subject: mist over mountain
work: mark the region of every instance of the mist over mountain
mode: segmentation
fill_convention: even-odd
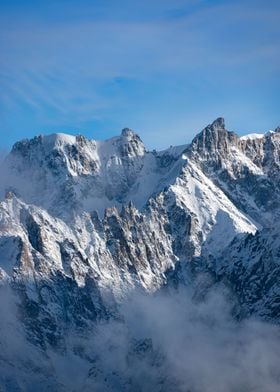
[[[89,140],[81,135],[73,136],[62,134],[35,137],[17,142],[1,163],[0,186],[1,197],[0,208],[0,390],[9,391],[185,391],[193,392],[223,391],[278,391],[280,386],[280,283],[279,222],[280,208],[280,129],[241,137],[226,128],[224,118],[219,118],[206,127],[188,144],[159,151],[147,151],[140,137],[130,129],[124,129],[119,136],[103,141]]]

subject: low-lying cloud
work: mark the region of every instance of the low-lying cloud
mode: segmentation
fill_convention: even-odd
[[[280,330],[278,326],[259,321],[252,318],[238,322],[232,315],[234,304],[227,293],[220,289],[212,289],[203,300],[194,302],[191,291],[181,286],[179,290],[166,292],[152,296],[143,293],[135,292],[120,307],[120,319],[100,322],[89,331],[65,331],[66,350],[57,350],[49,349],[44,353],[28,344],[16,341],[18,346],[18,355],[14,345],[10,346],[15,359],[9,354],[10,367],[6,364],[2,371],[13,368],[14,378],[18,385],[35,385],[38,380],[44,379],[45,384],[40,387],[43,392],[51,385],[59,390],[86,391],[169,391],[207,392],[240,392],[244,391],[275,392],[280,390]],[[2,295],[1,310],[1,341],[15,335],[10,322],[13,307],[5,306],[6,299]],[[34,351],[36,354],[37,366],[40,370],[40,376],[34,374],[34,369],[27,367],[23,373],[24,363],[33,362]],[[5,391],[5,377],[1,376],[0,385]],[[38,356],[42,358],[39,367]]]

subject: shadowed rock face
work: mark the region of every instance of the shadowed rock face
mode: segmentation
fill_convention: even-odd
[[[206,286],[222,281],[232,289],[239,301],[237,314],[240,318],[251,314],[279,322],[279,243],[275,224],[280,212],[279,195],[280,129],[262,135],[242,137],[225,129],[224,119],[218,118],[198,134],[189,145],[174,147],[162,152],[148,152],[137,134],[126,127],[118,137],[101,142],[61,134],[37,137],[16,143],[4,164],[1,177],[1,189],[4,196],[0,204],[0,281],[11,286],[18,299],[18,318],[27,332],[30,341],[45,351],[49,346],[62,351],[66,348],[65,332],[71,327],[77,332],[92,330],[97,320],[120,319],[118,308],[131,290],[140,289],[152,294],[174,284],[190,284],[199,272],[205,273],[212,277]],[[147,341],[134,342],[131,352],[137,351],[135,362],[141,353],[154,361],[153,346]],[[92,365],[92,375],[98,370]],[[203,294],[196,292],[197,299]]]

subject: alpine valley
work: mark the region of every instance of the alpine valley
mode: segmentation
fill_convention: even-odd
[[[178,391],[199,392],[280,391],[280,333],[278,327],[280,320],[280,245],[279,232],[280,206],[280,128],[260,134],[250,134],[241,137],[225,128],[224,119],[218,118],[204,129],[188,144],[159,151],[147,151],[139,136],[130,129],[123,129],[121,135],[104,141],[89,140],[82,136],[72,136],[58,133],[17,142],[1,164],[0,243],[0,391],[117,391]],[[259,361],[263,355],[266,362],[265,371]],[[242,362],[245,357],[252,356],[252,361]]]

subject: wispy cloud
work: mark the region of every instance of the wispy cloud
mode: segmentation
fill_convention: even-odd
[[[16,317],[15,297],[1,287],[0,308],[0,319],[1,345],[0,359],[2,366],[0,376],[0,384],[5,390],[10,378],[27,390],[39,387],[43,390],[52,390],[54,385],[65,386],[65,390],[129,391],[142,390],[162,391],[233,392],[239,391],[278,392],[280,383],[279,375],[280,343],[279,326],[259,321],[252,318],[238,322],[232,317],[233,296],[222,287],[213,287],[202,301],[193,300],[193,291],[182,286],[176,291],[158,293],[153,296],[138,292],[133,292],[130,297],[121,304],[119,321],[109,320],[95,323],[87,331],[68,326],[63,332],[63,340],[57,351],[51,347],[44,353],[27,341],[24,335],[24,330]],[[63,322],[59,327],[63,329]]]

